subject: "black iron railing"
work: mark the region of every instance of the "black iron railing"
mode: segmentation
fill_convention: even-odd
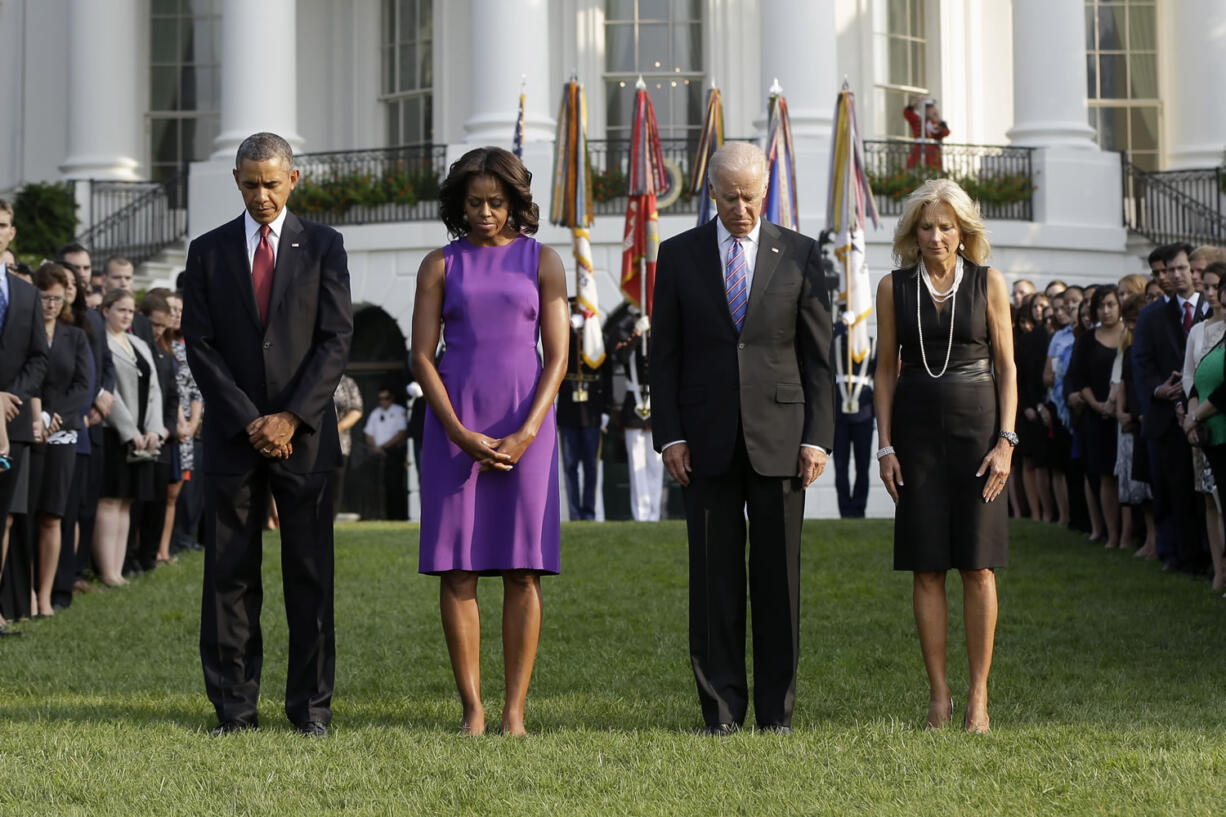
[[[979,204],[983,218],[1033,221],[1033,193],[1035,189],[1032,166],[1033,148],[1022,147],[931,143],[919,144],[913,141],[887,140],[864,140],[866,166],[879,214],[896,215],[901,213],[903,199],[926,179],[937,177],[949,178],[960,184]]]
[[[1158,244],[1185,242],[1195,245],[1226,243],[1226,218],[1223,214],[1221,187],[1215,193],[1208,183],[1210,179],[1220,186],[1221,169],[1156,172],[1146,172],[1122,158],[1124,225]]]
[[[137,265],[155,256],[165,248],[187,236],[187,204],[188,168],[184,167],[172,176],[158,182],[115,182],[89,179],[92,227],[76,238],[98,258],[116,255],[126,257]]]
[[[433,221],[439,218],[438,199],[439,186],[446,173],[446,145],[423,145],[367,150],[301,154],[295,158],[295,164],[302,172],[301,178],[289,201],[291,210],[312,220],[335,226],[411,221]]]
[[[626,210],[627,175],[629,163],[630,143],[629,139],[611,139],[607,140],[588,140],[589,152],[592,169],[593,203],[595,215],[624,215]],[[668,173],[670,187],[666,193],[658,197],[658,210],[661,215],[697,213],[698,201],[688,190],[691,164],[697,150],[698,138],[661,139],[662,152]]]

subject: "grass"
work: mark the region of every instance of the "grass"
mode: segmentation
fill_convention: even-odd
[[[927,689],[910,616],[910,576],[891,572],[891,522],[808,522],[802,561],[802,659],[793,738],[744,733],[720,741],[696,736],[700,718],[686,651],[686,562],[683,524],[579,523],[563,528],[563,576],[545,580],[545,626],[529,706],[530,740],[457,737],[459,713],[437,615],[437,581],[416,575],[416,526],[366,523],[337,528],[338,680],[332,736],[314,743],[292,734],[282,712],[286,642],[276,535],[266,539],[265,663],[260,732],[214,740],[205,736],[214,719],[204,694],[196,651],[201,559],[192,554],[121,591],[86,596],[55,618],[24,625],[26,638],[0,640],[0,815],[540,814],[745,815],[1219,814],[1226,800],[1225,602],[1202,583],[1160,573],[1153,565],[1082,543],[1074,534],[1023,521],[1012,526],[1012,567],[999,573],[1001,612],[992,691],[992,735],[922,731]],[[495,720],[500,704],[499,583],[485,579],[482,589],[486,705]],[[951,684],[966,686],[958,580],[951,575]]]

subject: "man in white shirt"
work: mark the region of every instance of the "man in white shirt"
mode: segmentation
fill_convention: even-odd
[[[378,407],[371,412],[364,427],[365,442],[384,458],[383,473],[383,483],[386,494],[385,518],[399,520],[408,519],[405,464],[407,451],[406,443],[408,424],[407,412],[404,406],[394,403],[391,390],[387,386],[380,388],[378,395]]]

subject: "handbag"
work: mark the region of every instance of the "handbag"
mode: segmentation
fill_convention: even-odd
[[[152,450],[140,449],[136,449],[131,442],[126,444],[126,462],[130,464],[137,464],[147,462],[156,462],[160,456],[160,447]]]

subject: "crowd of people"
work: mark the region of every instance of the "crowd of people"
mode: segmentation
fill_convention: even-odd
[[[138,299],[133,290],[133,263],[116,255],[95,269],[88,249],[72,242],[27,275],[20,264],[6,264],[0,288],[6,332],[0,387],[5,419],[0,440],[1,469],[7,472],[0,482],[0,518],[4,519],[0,600],[0,628],[9,620],[52,616],[72,603],[73,595],[125,586],[130,578],[174,562],[178,551],[201,548],[196,538],[202,504],[191,475],[198,470],[196,440],[201,427],[202,401],[188,366],[180,324],[183,303],[178,292],[155,287]],[[0,201],[7,222],[0,231],[1,252],[13,238],[11,204]]]
[[[1216,488],[1226,476],[1214,463],[1225,437],[1218,428],[1217,404],[1210,395],[1222,380],[1223,311],[1219,288],[1226,278],[1226,248],[1175,243],[1158,247],[1149,256],[1150,277],[1137,273],[1083,288],[1052,280],[1041,292],[1028,280],[1015,281],[1012,291],[1015,356],[1019,394],[1018,435],[1021,479],[1009,482],[1012,515],[1072,527],[1106,548],[1132,550],[1138,558],[1160,560],[1165,570],[1210,577],[1214,591],[1226,589],[1220,492]]]

